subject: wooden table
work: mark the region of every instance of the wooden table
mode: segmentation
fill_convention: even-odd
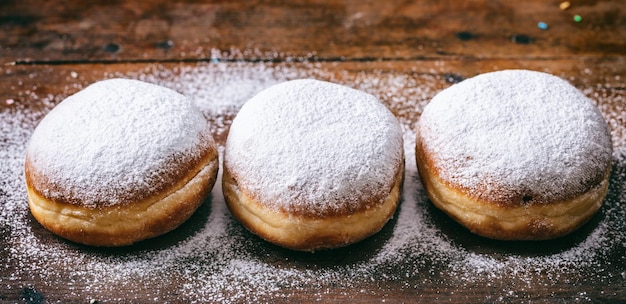
[[[560,9],[561,1],[506,1],[502,0],[440,1],[162,1],[57,1],[5,0],[0,3],[0,248],[0,302],[42,303],[47,302],[103,303],[124,302],[438,302],[626,303],[626,86],[626,6],[622,0],[572,0],[568,9]],[[168,86],[194,98],[214,125],[214,136],[223,144],[229,125],[239,106],[260,89],[287,79],[310,77],[342,83],[377,95],[398,117],[405,130],[409,152],[414,123],[430,97],[451,84],[480,73],[511,68],[524,68],[548,72],[565,78],[597,102],[612,130],[615,149],[610,193],[601,212],[579,231],[559,240],[547,242],[496,242],[474,236],[433,208],[423,194],[410,153],[407,158],[407,173],[400,210],[382,232],[363,242],[343,249],[302,254],[274,247],[249,234],[228,215],[217,184],[211,197],[189,221],[170,234],[126,248],[111,249],[89,248],[60,240],[39,226],[28,213],[20,168],[25,144],[37,121],[62,99],[97,80],[114,77],[138,78]]]

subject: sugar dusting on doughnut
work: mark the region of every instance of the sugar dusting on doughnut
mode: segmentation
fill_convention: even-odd
[[[530,301],[537,286],[553,286],[552,282],[565,280],[576,286],[583,281],[606,282],[607,290],[572,292],[576,300],[590,301],[599,293],[609,296],[618,292],[614,284],[621,279],[607,271],[608,256],[620,253],[626,242],[624,227],[626,192],[620,182],[625,180],[626,146],[626,96],[623,91],[596,86],[585,86],[585,75],[572,75],[586,95],[594,99],[611,126],[614,146],[613,164],[621,170],[613,171],[612,184],[613,199],[607,201],[599,224],[582,242],[573,244],[565,250],[542,255],[494,254],[483,247],[467,247],[447,237],[430,216],[430,210],[416,175],[414,159],[414,119],[401,120],[405,136],[407,167],[402,204],[393,228],[393,235],[372,258],[356,262],[327,267],[311,267],[312,263],[271,251],[264,251],[257,255],[243,248],[254,241],[240,230],[233,230],[233,221],[223,203],[214,202],[208,215],[196,232],[174,246],[161,249],[114,255],[95,254],[72,247],[53,239],[36,237],[28,218],[22,179],[24,147],[43,111],[27,107],[18,108],[20,96],[45,107],[64,99],[64,92],[32,97],[21,88],[14,92],[17,109],[0,111],[0,174],[17,178],[4,180],[0,190],[3,206],[0,210],[0,228],[7,237],[5,251],[7,260],[0,268],[8,274],[4,283],[9,294],[20,292],[21,282],[38,280],[37,290],[54,290],[59,288],[59,278],[71,271],[70,283],[62,286],[69,297],[104,300],[140,301],[138,294],[128,294],[125,299],[110,299],[111,294],[141,286],[142,294],[154,297],[154,302],[165,299],[160,286],[179,288],[178,300],[193,302],[263,302],[272,297],[294,298],[302,295],[302,289],[311,288],[307,296],[313,301],[324,301],[330,292],[339,289],[344,296],[378,296],[383,302],[396,296],[386,288],[388,281],[396,281],[408,290],[413,289],[416,301],[430,301],[418,290],[437,284],[455,284],[466,296],[486,295],[481,301],[498,302]],[[454,67],[443,62],[430,73],[405,74],[370,71],[337,74],[316,62],[302,65],[240,62],[174,65],[152,64],[127,74],[109,72],[102,77],[130,77],[160,84],[178,91],[193,99],[204,112],[224,119],[225,125],[214,125],[216,133],[228,132],[229,118],[225,106],[237,108],[255,92],[275,83],[293,78],[314,77],[337,82],[366,91],[382,99],[395,110],[406,109],[419,113],[439,88],[448,86],[436,75],[453,71]],[[68,82],[65,90],[74,91],[83,84]],[[214,187],[213,197],[222,196],[220,187]],[[443,281],[438,281],[437,274],[444,274]],[[219,100],[208,99],[219,95]],[[145,286],[155,286],[145,291]],[[510,285],[500,283],[509,280]],[[440,300],[448,299],[442,294]]]
[[[243,106],[234,121],[227,142],[225,152],[225,165],[238,173],[237,182],[268,206],[282,210],[322,214],[341,211],[348,212],[362,209],[361,202],[379,203],[388,195],[398,170],[398,166],[403,160],[402,132],[394,116],[372,95],[332,83],[308,79],[291,81],[274,86],[258,94]]]
[[[418,124],[419,132],[425,142],[441,177],[464,189],[476,197],[504,204],[532,202],[539,203],[566,200],[586,192],[603,178],[612,155],[611,139],[608,127],[601,114],[592,102],[577,89],[558,77],[538,72],[518,70],[509,70],[484,74],[464,81],[436,95],[426,107]]]
[[[32,136],[27,152],[31,164],[42,171],[33,173],[42,178],[36,188],[43,189],[42,194],[54,200],[80,204],[88,207],[107,206],[122,204],[149,196],[164,187],[168,187],[185,173],[185,165],[203,156],[199,143],[213,140],[208,131],[207,121],[190,100],[170,89],[134,80],[124,79],[112,79],[96,83],[64,100],[43,119]]]

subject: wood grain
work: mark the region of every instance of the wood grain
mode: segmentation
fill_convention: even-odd
[[[600,58],[623,56],[626,51],[626,8],[621,0],[602,1],[594,0],[576,1],[566,12],[559,9],[559,1],[494,1],[482,0],[460,1],[403,1],[299,1],[295,2],[273,1],[143,1],[138,3],[122,1],[34,1],[13,0],[0,2],[0,57],[5,61],[31,62],[159,60],[193,60],[219,57],[253,60],[373,60],[471,57],[476,58],[523,59],[559,59],[577,56]],[[549,24],[549,29],[544,31],[536,27],[539,21]],[[572,17],[577,14],[584,17],[581,23],[575,23]]]
[[[408,127],[419,118],[420,107],[439,91],[468,77],[489,71],[516,68],[544,71],[563,77],[597,101],[610,120],[614,138],[626,139],[626,7],[622,0],[572,0],[569,10],[559,10],[559,1],[452,0],[438,1],[332,1],[326,0],[288,1],[265,0],[243,1],[89,1],[57,1],[7,0],[0,2],[0,113],[38,113],[39,118],[63,99],[97,80],[118,76],[136,78],[159,75],[159,71],[172,72],[167,77],[176,79],[176,73],[215,66],[218,74],[238,69],[243,74],[263,70],[292,72],[289,77],[312,77],[357,87],[377,95]],[[617,245],[607,253],[599,268],[553,277],[531,272],[527,283],[500,274],[501,281],[476,277],[474,281],[450,276],[441,262],[424,260],[403,261],[418,269],[406,277],[360,282],[357,289],[340,282],[295,286],[284,283],[272,293],[253,291],[244,298],[225,288],[221,296],[239,296],[238,302],[290,303],[295,302],[419,302],[484,303],[501,302],[564,303],[575,302],[626,303],[626,247]],[[25,276],[11,277],[21,264],[12,257],[14,245],[10,226],[0,225],[0,303],[88,303],[92,298],[101,303],[189,302],[196,298],[182,290],[182,283],[191,280],[176,273],[161,273],[156,286],[145,286],[143,281],[117,282],[102,290],[61,267],[46,270],[54,274],[55,282],[42,282],[43,274],[36,271]],[[512,253],[531,258],[569,249],[594,231],[601,221],[615,212],[623,214],[626,164],[614,164],[609,201],[613,202],[612,208],[599,214],[578,233],[551,243],[504,243],[475,237],[431,206],[422,211],[450,241],[470,252],[504,259]],[[396,218],[376,236],[352,247],[311,255],[280,249],[253,237],[230,219],[234,235],[245,240],[242,247],[261,263],[281,268],[320,270],[339,268],[369,259],[388,241],[397,225]],[[191,236],[206,223],[220,197],[205,203],[189,221],[169,235],[128,248],[108,250],[66,244],[39,226],[28,213],[24,215],[37,242],[102,257],[135,257],[144,252],[165,251]],[[373,271],[374,279],[405,272],[401,263]],[[223,144],[233,111],[208,119],[227,123],[224,129],[213,134]],[[0,176],[0,205],[2,209],[9,185],[20,177]],[[538,21],[546,22],[550,28],[541,31],[537,26]],[[0,134],[0,145],[10,144],[10,139]],[[626,230],[626,220],[620,219],[615,225]],[[576,13],[584,18],[579,24],[571,19]],[[399,89],[396,80],[408,85]]]
[[[605,89],[618,92],[626,90],[624,79],[626,78],[626,56],[609,60],[595,59],[526,60],[496,59],[413,60],[316,63],[264,63],[265,66],[286,66],[302,70],[315,65],[317,71],[328,71],[332,78],[341,80],[342,74],[349,75],[353,78],[360,73],[394,73],[408,76],[421,75],[431,75],[451,84],[481,73],[505,69],[528,69],[546,72],[565,78],[580,89],[590,88]],[[60,65],[40,64],[35,65],[25,64],[0,66],[0,107],[8,107],[3,101],[11,99],[17,102],[13,106],[21,104],[30,105],[30,99],[53,99],[57,102],[93,82],[112,77],[111,75],[137,74],[151,67],[157,66],[172,70],[179,65],[192,67],[197,64],[207,64],[203,62],[195,63],[173,63],[121,63],[117,64],[97,63],[65,64]],[[237,63],[224,62],[225,66],[237,66]],[[318,76],[313,69],[313,76]]]

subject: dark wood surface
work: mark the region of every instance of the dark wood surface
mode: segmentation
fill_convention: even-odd
[[[626,47],[624,39],[624,4],[618,1],[576,0],[566,12],[559,9],[559,1],[527,1],[523,2],[474,0],[468,1],[324,1],[148,1],[141,5],[118,1],[49,1],[34,5],[29,1],[3,1],[0,15],[4,60],[23,62],[159,60],[190,60],[211,58],[213,48],[228,54],[236,53],[240,58],[255,60],[271,59],[357,60],[447,58],[453,57],[546,59],[579,57],[588,58],[617,58],[622,56]],[[549,31],[542,31],[536,27],[540,20],[550,25]],[[571,21],[574,14],[584,16],[584,22],[578,23]],[[513,41],[518,36],[518,46]]]
[[[181,72],[216,64],[221,72],[238,69],[241,75],[261,70],[290,71],[301,77],[314,77],[360,87],[380,97],[405,124],[417,121],[422,106],[438,91],[456,82],[483,72],[511,68],[522,68],[544,71],[563,77],[597,101],[604,114],[609,116],[614,138],[626,138],[626,4],[621,0],[598,1],[594,0],[573,1],[567,10],[558,9],[561,1],[476,1],[397,1],[141,1],[37,1],[7,0],[0,2],[0,113],[45,113],[58,102],[92,82],[116,75],[160,75],[153,70]],[[12,303],[75,302],[190,302],[194,301],[275,302],[435,302],[626,303],[626,229],[624,191],[626,184],[626,163],[614,163],[608,205],[587,225],[569,237],[552,242],[526,243],[493,242],[472,235],[427,204],[417,209],[452,243],[470,254],[491,255],[498,260],[517,255],[530,259],[561,253],[578,246],[609,222],[615,242],[604,241],[603,257],[578,272],[565,269],[560,276],[543,268],[522,277],[517,275],[478,276],[472,281],[456,273],[447,275],[443,262],[428,256],[404,254],[405,260],[384,264],[370,272],[372,278],[354,283],[297,281],[270,292],[250,288],[246,294],[226,288],[214,298],[183,291],[183,282],[187,288],[203,288],[190,278],[180,278],[180,273],[152,273],[147,280],[115,282],[113,287],[94,286],[96,280],[81,279],[72,266],[53,263],[45,277],[34,268],[26,273],[17,271],[28,258],[11,256],[20,252],[10,225],[0,225],[0,302]],[[252,252],[248,259],[280,269],[326,273],[368,260],[383,248],[406,219],[399,215],[381,233],[353,247],[311,254],[297,253],[273,247],[251,236],[235,223],[228,224],[234,237],[242,239],[241,249]],[[214,196],[180,230],[132,248],[105,250],[73,245],[53,237],[25,214],[15,215],[26,219],[36,242],[83,256],[91,266],[90,255],[115,262],[116,258],[143,260],[142,252],[168,251],[201,228],[223,199]],[[21,176],[0,176],[0,209],[15,189],[9,189]],[[214,135],[223,143],[233,111],[208,118],[227,124]],[[388,94],[389,79],[400,79],[412,85],[403,91]],[[209,267],[191,263],[191,275],[204,275]],[[2,147],[11,146],[10,138],[0,135]],[[547,31],[537,27],[539,21],[548,23]],[[582,22],[574,22],[573,15],[582,15]],[[339,274],[338,280],[352,276]],[[401,205],[401,212],[412,209]]]

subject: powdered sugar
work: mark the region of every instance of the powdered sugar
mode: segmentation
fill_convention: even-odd
[[[363,89],[381,99],[398,115],[402,124],[406,157],[406,173],[398,213],[381,232],[362,242],[343,249],[311,254],[290,252],[270,245],[250,234],[231,218],[222,198],[221,187],[216,186],[208,200],[188,222],[170,234],[127,248],[102,250],[75,245],[57,238],[44,230],[29,216],[23,178],[23,161],[26,144],[37,122],[46,113],[26,107],[0,111],[0,217],[0,232],[5,239],[0,239],[0,258],[6,258],[0,268],[0,296],[24,288],[41,291],[49,302],[71,302],[94,299],[115,302],[272,302],[272,298],[330,302],[337,299],[375,298],[380,300],[411,301],[445,301],[464,297],[479,302],[504,302],[525,301],[538,297],[623,298],[623,265],[609,264],[626,259],[626,209],[622,206],[626,200],[626,125],[615,109],[623,105],[623,95],[591,89],[584,92],[595,100],[612,128],[614,148],[613,167],[609,194],[603,207],[590,223],[566,238],[549,242],[529,243],[507,243],[491,241],[473,236],[430,205],[419,182],[414,158],[415,136],[414,127],[417,115],[445,80],[430,74],[408,75],[394,72],[367,71],[338,75],[332,70],[326,71],[314,63],[297,66],[286,64],[244,63],[187,65],[168,70],[158,65],[125,76],[153,80],[167,87],[175,87],[196,102],[204,112],[230,115],[243,103],[237,101],[239,97],[286,79],[311,77],[340,82],[351,87]],[[218,91],[230,102],[217,103],[214,108],[205,96],[209,96]],[[229,122],[225,119],[225,126],[215,127],[217,132],[226,132]],[[243,84],[241,90],[236,92],[237,84]]]
[[[432,155],[434,163],[442,178],[478,197],[499,202],[520,204],[529,201],[540,203],[566,200],[586,192],[602,180],[610,163],[612,147],[608,126],[592,102],[579,91],[560,78],[544,73],[520,70],[507,70],[480,75],[457,84],[439,93],[425,109],[418,124],[419,135],[427,154]]]
[[[188,99],[172,90],[135,80],[123,79],[112,79],[96,83],[64,100],[43,119],[33,134],[27,152],[28,157],[37,180],[33,180],[34,185],[44,196],[56,200],[78,202],[90,207],[115,205],[150,196],[163,187],[170,185],[185,172],[181,165],[201,156],[201,142],[212,141],[211,135],[207,137],[208,125],[201,113]]]
[[[389,194],[403,158],[402,132],[396,118],[372,95],[332,83],[306,79],[291,81],[276,85],[261,92],[243,106],[232,124],[225,148],[224,166],[230,171],[242,189],[270,208],[319,214],[361,209],[363,202],[382,202]]]

